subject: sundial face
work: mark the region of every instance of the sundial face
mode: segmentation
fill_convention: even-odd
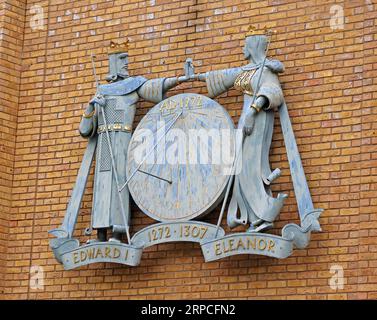
[[[212,210],[222,198],[229,176],[235,155],[235,132],[233,122],[224,108],[216,102],[207,97],[197,94],[180,94],[164,100],[152,108],[137,126],[129,144],[127,160],[127,176],[129,177],[136,171],[128,185],[129,190],[135,202],[142,211],[153,219],[166,222],[173,221],[183,221],[202,216]]]

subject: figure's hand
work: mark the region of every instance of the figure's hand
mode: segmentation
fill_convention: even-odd
[[[190,80],[190,78],[185,75],[183,76],[178,77],[178,83],[181,83],[186,82]]]
[[[268,99],[264,96],[258,96],[255,102],[255,107],[259,110],[268,106]]]
[[[206,80],[206,76],[205,73],[196,73],[198,74],[194,74],[190,75],[190,80],[204,81]]]
[[[256,111],[254,108],[249,108],[246,115],[243,130],[245,135],[249,136],[252,132],[254,127]]]
[[[106,105],[106,99],[101,95],[97,95],[95,96],[90,100],[89,104],[93,104],[91,105],[97,104],[103,107]]]

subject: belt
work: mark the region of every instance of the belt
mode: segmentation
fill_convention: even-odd
[[[112,131],[116,131],[131,132],[132,131],[132,127],[128,125],[114,124],[108,124],[107,127],[108,127],[107,129],[110,133]],[[105,125],[100,125],[98,128],[97,133],[102,133],[106,132],[106,127]]]

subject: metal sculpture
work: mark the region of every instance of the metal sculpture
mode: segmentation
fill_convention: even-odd
[[[129,193],[127,188],[119,189],[126,180],[126,166],[127,150],[131,135],[132,127],[136,109],[136,104],[140,98],[156,103],[164,99],[165,92],[184,81],[189,80],[186,76],[167,78],[160,78],[149,80],[141,76],[131,77],[128,72],[128,43],[119,43],[111,42],[109,52],[109,74],[106,78],[108,84],[98,85],[98,80],[96,74],[97,93],[89,103],[82,117],[79,128],[80,134],[89,140],[87,149],[85,153],[66,213],[63,223],[60,227],[49,232],[58,238],[52,240],[51,244],[57,257],[68,248],[78,247],[78,241],[72,237],[93,158],[96,149],[96,163],[94,181],[94,190],[91,225],[86,231],[86,235],[90,235],[93,228],[97,230],[97,239],[88,240],[88,244],[107,242],[107,232],[110,228],[113,232],[113,237],[109,240],[120,244],[123,234],[127,235],[128,244],[132,245],[129,230],[130,211],[129,202]]]
[[[303,248],[309,244],[311,231],[320,231],[319,218],[322,210],[314,208],[278,77],[285,69],[280,61],[267,58],[272,32],[250,27],[245,39],[244,56],[249,63],[240,67],[195,74],[192,59],[187,59],[184,65],[185,76],[147,80],[143,77],[130,77],[128,73],[128,55],[124,46],[112,42],[109,58],[110,73],[106,78],[109,84],[99,86],[96,74],[97,92],[87,107],[80,124],[80,134],[89,139],[63,223],[59,228],[50,231],[56,238],[51,240],[50,244],[58,261],[69,269],[96,262],[113,262],[134,266],[139,264],[143,248],[166,242],[187,241],[200,243],[206,262],[238,254],[256,254],[285,259],[291,254],[294,247]],[[280,168],[271,169],[269,163],[269,151],[273,135],[274,111],[279,113],[301,224],[288,224],[283,227],[281,236],[263,233],[271,228],[281,209],[287,194],[272,195],[271,183],[281,175]],[[90,169],[95,153],[96,161],[91,225],[85,232],[89,237],[93,229],[97,229],[97,239],[91,239],[82,247],[73,234]],[[242,114],[236,130],[224,108],[212,99],[233,87],[241,92],[244,98]],[[129,230],[130,219],[129,190],[136,203],[143,212],[159,222],[140,230],[131,237]],[[227,154],[228,162],[216,162],[213,157],[207,162],[196,161],[187,150],[216,152],[224,148],[224,144],[217,145],[214,141],[226,131],[229,135]],[[209,97],[191,93],[180,94],[165,99],[165,92],[184,81],[206,81]],[[141,121],[131,138],[132,126],[139,97],[156,104]],[[202,217],[216,207],[223,200],[217,225],[193,220]],[[230,228],[240,225],[248,225],[246,231],[226,235],[220,224],[225,213]],[[187,140],[176,140],[178,133],[189,139],[196,135],[197,140],[187,149],[180,150]],[[114,235],[107,242],[107,232],[110,228]],[[173,163],[166,157],[170,150],[174,158]],[[123,233],[127,236],[127,244],[121,242]],[[228,206],[228,199],[232,189],[232,195]]]

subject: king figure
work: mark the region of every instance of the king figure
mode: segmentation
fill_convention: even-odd
[[[130,204],[128,188],[119,191],[120,187],[126,182],[126,167],[127,151],[131,135],[136,109],[136,105],[140,98],[155,103],[160,102],[167,91],[180,83],[189,79],[185,76],[166,78],[159,78],[148,80],[141,76],[130,76],[128,70],[128,62],[127,43],[121,44],[111,42],[109,56],[109,74],[106,78],[107,84],[100,85],[95,96],[89,103],[83,115],[79,128],[81,136],[87,138],[97,136],[96,160],[94,180],[94,189],[91,227],[97,230],[97,241],[107,241],[107,232],[110,228],[113,232],[113,236],[109,241],[120,241],[123,234],[127,234],[129,241]]]

